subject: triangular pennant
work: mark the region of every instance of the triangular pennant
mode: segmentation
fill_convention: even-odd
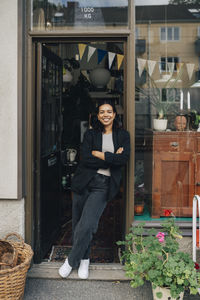
[[[173,62],[167,62],[167,68],[171,74],[174,72],[175,63]]]
[[[98,64],[102,61],[104,57],[107,53],[107,51],[101,49],[97,49],[98,53]]]
[[[196,64],[187,63],[186,66],[188,74],[189,80],[191,80],[193,73],[195,65]]]
[[[88,63],[94,53],[96,49],[96,48],[89,46],[88,49],[88,56],[87,61]]]
[[[143,59],[137,58],[138,66],[139,74],[140,78],[141,76],[146,64],[146,59]]]
[[[85,51],[86,45],[84,44],[78,44],[80,58],[81,60]]]
[[[184,64],[185,63],[176,63],[177,72],[179,73],[182,68]]]
[[[114,60],[116,54],[111,52],[108,52],[108,56],[109,68],[110,69]]]
[[[151,60],[147,60],[148,68],[149,75],[152,76],[154,69],[155,69],[156,61]]]
[[[123,61],[124,57],[124,55],[118,54],[117,55],[117,64],[118,70],[119,70]]]

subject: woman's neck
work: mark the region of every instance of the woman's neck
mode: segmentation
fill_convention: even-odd
[[[112,126],[113,128],[112,123],[111,125],[105,126],[104,127],[104,134],[108,134],[112,133]]]

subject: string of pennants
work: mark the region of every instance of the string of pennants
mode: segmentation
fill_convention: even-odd
[[[96,50],[97,52],[98,60],[98,64],[102,61],[106,54],[107,56],[108,54],[108,63],[109,69],[111,68],[114,61],[115,57],[117,58],[117,66],[118,70],[119,70],[122,64],[124,57],[124,55],[115,53],[100,49],[90,46],[89,46],[85,44],[78,44],[79,53],[80,59],[81,60],[85,52],[87,46],[88,48],[87,62],[89,62],[91,58],[95,52]]]
[[[148,72],[151,77],[155,69],[157,62],[159,65],[163,62],[158,62],[156,61],[137,58],[138,67],[139,73],[140,78],[145,68],[147,67]],[[188,63],[181,63],[167,62],[167,68],[171,74],[174,72],[176,65],[176,69],[178,73],[180,70],[184,65],[185,64],[188,74],[189,79],[191,80],[194,71],[195,65],[196,64]]]

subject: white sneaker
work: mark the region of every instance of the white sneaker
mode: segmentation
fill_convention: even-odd
[[[80,265],[78,270],[78,274],[79,278],[83,279],[87,279],[89,275],[89,266],[90,260],[88,259],[83,259],[82,261],[81,259]]]
[[[68,258],[67,257],[64,263],[60,268],[58,272],[61,277],[63,278],[67,278],[71,272],[72,271],[72,267],[70,266],[68,262]]]

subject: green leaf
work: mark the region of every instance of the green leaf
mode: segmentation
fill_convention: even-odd
[[[156,294],[157,298],[161,299],[163,295],[162,292],[157,292]]]

